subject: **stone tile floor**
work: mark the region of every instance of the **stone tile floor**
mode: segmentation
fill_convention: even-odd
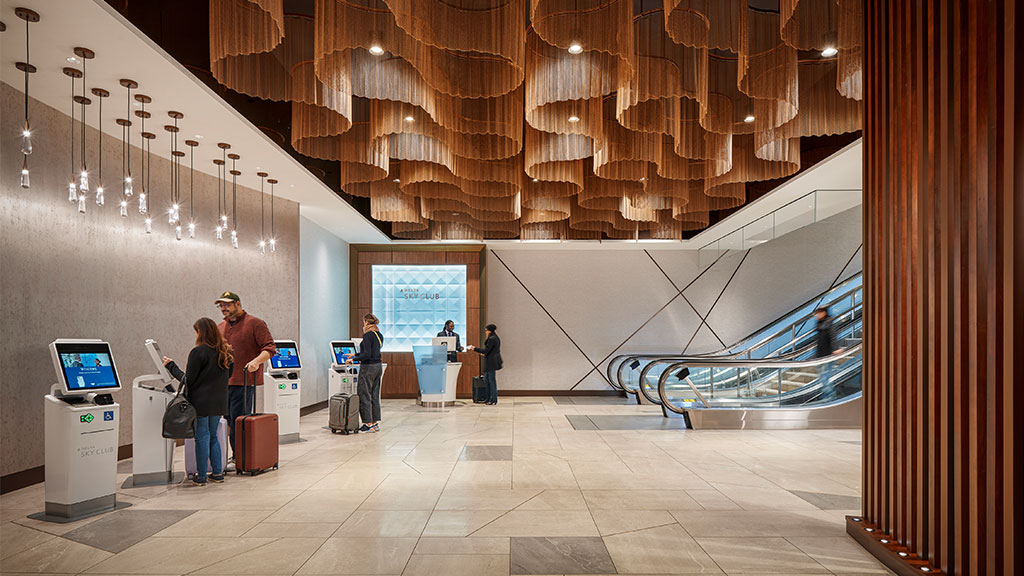
[[[453,575],[568,574],[884,574],[889,572],[844,534],[844,516],[860,510],[834,509],[839,505],[860,506],[860,431],[694,431],[628,426],[629,416],[660,414],[655,407],[606,402],[572,402],[546,397],[504,399],[495,407],[471,404],[443,410],[423,410],[409,401],[385,401],[381,433],[340,436],[325,431],[326,411],[302,418],[302,442],[281,446],[281,469],[255,477],[230,476],[223,485],[119,489],[118,498],[133,507],[69,524],[50,524],[26,518],[44,507],[42,484],[0,496],[0,572],[5,574],[300,575],[359,574]],[[575,429],[568,416],[614,423],[613,429]],[[119,486],[131,471],[123,462],[118,475]],[[176,453],[176,470],[182,469],[182,448]]]

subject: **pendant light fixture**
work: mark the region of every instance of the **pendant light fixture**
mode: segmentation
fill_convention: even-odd
[[[152,234],[152,214],[148,211],[142,212],[143,204],[146,199],[147,192],[150,188],[151,164],[151,143],[156,137],[155,133],[147,132],[142,132],[144,154],[142,158],[142,170],[140,174],[140,181],[142,188],[140,195],[140,213],[144,213],[145,219],[144,221],[146,234]],[[142,112],[148,116],[149,112]]]
[[[165,130],[169,130],[171,137],[171,149],[172,161],[171,168],[172,172],[171,177],[171,206],[168,218],[169,224],[176,226],[176,238],[180,240],[181,235],[180,214],[180,166],[181,158],[184,157],[184,152],[178,149],[178,135],[179,133],[178,120],[183,118],[183,113],[176,111],[169,111],[168,116],[173,119],[173,126],[165,126]]]
[[[130,149],[126,142],[126,138],[130,138],[130,130],[132,123],[129,119],[119,118],[115,121],[122,129],[122,173],[125,184],[122,188],[119,206],[119,213],[122,218],[127,218],[128,214],[128,199],[131,195],[127,192],[130,187],[130,176],[127,175],[130,163]],[[122,85],[126,80],[122,80]]]
[[[231,207],[231,215],[232,219],[231,230],[231,242],[232,248],[237,249],[239,245],[237,230],[237,177],[242,173],[236,169],[236,163],[241,157],[237,154],[229,154],[228,156],[232,161],[232,168],[230,172],[232,176]]]
[[[223,177],[221,189],[221,198],[219,205],[221,206],[218,217],[218,225],[220,229],[218,239],[222,239],[223,235],[228,229],[228,218],[227,214],[228,210],[227,199],[227,181],[226,176],[228,175],[227,158],[227,150],[231,148],[230,143],[218,143],[218,147],[222,149]]]
[[[75,159],[75,149],[76,145],[75,132],[76,121],[75,116],[76,91],[75,86],[75,80],[82,77],[82,72],[77,69],[69,67],[64,67],[62,71],[66,75],[71,78],[71,117],[70,146],[71,151],[70,158],[70,165],[71,169],[68,187],[68,202],[73,203],[78,203],[78,194],[76,182]]]
[[[130,128],[132,124],[130,120],[132,109],[132,101],[131,90],[138,88],[138,83],[133,80],[124,78],[119,81],[120,85],[126,88],[127,94],[127,113],[128,119],[118,120],[123,129],[123,149],[126,153],[126,162],[123,162],[122,173],[123,180],[122,195],[122,200],[127,208],[127,200],[133,196],[133,186],[131,170],[131,149]],[[126,209],[123,216],[127,216]]]
[[[102,105],[103,99],[110,96],[109,91],[101,88],[93,88],[91,92],[98,100],[98,151],[97,184],[95,201],[98,206],[103,206],[105,203],[105,192],[103,184],[103,175],[102,171],[103,165],[103,124]]]
[[[223,214],[223,197],[222,193],[223,175],[226,167],[223,159],[214,159],[213,161],[218,170],[217,181],[217,200],[218,206],[215,220],[217,224],[215,230],[216,240],[223,240],[223,227],[221,217],[222,212]]]
[[[141,109],[135,111],[135,115],[140,118],[141,122],[140,129],[143,139],[143,143],[142,169],[140,173],[140,189],[138,208],[140,214],[148,215],[149,211],[149,186],[148,171],[151,166],[147,161],[151,147],[151,141],[156,135],[145,131],[145,123],[146,119],[150,118],[151,114],[145,110],[146,104],[151,103],[152,99],[147,95],[137,93],[133,99],[141,105]],[[130,139],[129,141],[129,161],[130,159]]]
[[[268,179],[267,181],[271,186],[271,232],[269,240],[269,249],[271,253],[276,252],[276,239],[274,221],[274,186],[279,182],[275,179]]]
[[[15,9],[15,15],[25,21],[26,39],[25,62],[15,62],[16,68],[24,73],[24,121],[22,130],[21,149],[23,156],[23,163],[20,175],[20,186],[25,189],[30,188],[30,176],[28,162],[28,157],[33,151],[30,125],[29,120],[29,75],[36,72],[36,67],[30,63],[30,43],[29,24],[40,21],[39,13],[27,8],[19,7]]]
[[[85,199],[90,189],[89,177],[87,164],[86,143],[86,128],[87,124],[86,111],[86,106],[90,105],[91,101],[86,95],[87,89],[86,66],[87,60],[91,59],[95,57],[95,53],[90,49],[81,47],[75,47],[73,53],[81,59],[82,65],[82,93],[81,97],[76,97],[76,101],[81,105],[81,170],[79,176],[79,197],[78,201],[79,205],[79,211],[85,213]]]
[[[190,149],[189,182],[189,217],[187,226],[188,232],[188,236],[191,240],[195,238],[196,224],[194,213],[194,155],[195,149],[200,143],[195,140],[185,140],[185,143]]]
[[[262,255],[266,253],[267,243],[265,235],[265,219],[264,215],[265,211],[264,190],[264,186],[265,178],[269,175],[265,172],[258,172],[257,175],[261,180],[260,196],[261,204],[261,221],[260,238],[258,246],[259,248],[259,253]]]

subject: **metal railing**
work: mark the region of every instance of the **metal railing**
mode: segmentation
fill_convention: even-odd
[[[701,269],[708,267],[727,251],[734,250],[747,250],[800,228],[825,219],[862,203],[862,190],[815,190],[796,199],[752,222],[732,231],[701,247],[698,253],[698,262]]]

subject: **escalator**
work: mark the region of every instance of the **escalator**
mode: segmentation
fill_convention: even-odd
[[[857,275],[813,299],[736,344],[709,354],[695,355],[649,354],[626,354],[615,357],[606,368],[611,382],[641,401],[661,405],[664,415],[682,414],[690,428],[733,429],[847,428],[860,426],[861,399],[862,276]],[[827,358],[816,358],[814,310],[822,306],[829,308],[834,318],[834,327],[841,351]]]
[[[662,403],[656,392],[658,380],[667,366],[677,362],[702,359],[723,359],[754,360],[758,359],[803,360],[811,358],[815,351],[814,333],[816,324],[812,311],[821,306],[828,307],[833,315],[837,341],[848,348],[860,340],[862,325],[862,276],[858,274],[835,286],[735,344],[708,354],[682,355],[670,353],[640,353],[624,354],[614,357],[605,368],[608,379],[614,386],[637,398],[638,402]],[[799,381],[800,375],[792,374]]]

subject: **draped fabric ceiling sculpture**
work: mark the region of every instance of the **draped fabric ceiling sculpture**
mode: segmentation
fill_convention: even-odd
[[[639,233],[662,239],[679,239],[683,231],[707,227],[711,211],[735,207],[745,202],[745,183],[789,176],[800,170],[800,138],[861,130],[861,9],[857,0],[780,0],[778,13],[750,9],[747,0],[666,0],[655,9],[643,10],[631,0],[315,0],[315,16],[285,14],[283,0],[210,0],[210,48],[213,75],[224,85],[245,95],[292,103],[291,145],[304,156],[341,162],[341,187],[352,195],[369,198],[372,218],[390,222],[395,237],[413,239],[569,239],[632,238]],[[801,57],[801,51],[818,50],[839,48],[836,57]]]

